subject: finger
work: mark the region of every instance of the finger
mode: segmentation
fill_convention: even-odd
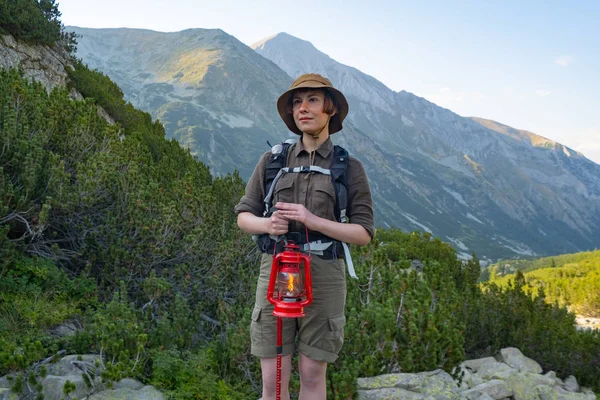
[[[277,212],[273,213],[273,221],[287,221],[287,218],[284,212],[282,211],[275,211]]]
[[[298,208],[299,204],[291,203],[279,202],[276,204],[276,208],[277,208],[280,210],[293,210]]]

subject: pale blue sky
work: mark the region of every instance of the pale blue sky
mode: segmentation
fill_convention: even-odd
[[[233,1],[149,0],[58,0],[64,24],[95,28],[108,27],[144,28],[160,31],[177,31],[189,28],[220,28],[248,45],[282,31],[311,42],[319,49],[341,63],[352,66],[376,78],[395,91],[406,90],[462,115],[489,118],[519,129],[525,129],[559,142],[581,152],[593,161],[600,163],[600,34],[600,1],[457,1],[409,1],[308,0],[300,1],[274,0]]]

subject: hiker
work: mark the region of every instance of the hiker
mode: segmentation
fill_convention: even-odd
[[[326,363],[332,363],[337,359],[344,338],[346,286],[345,259],[351,274],[355,276],[346,244],[367,245],[374,235],[373,207],[367,176],[361,162],[347,153],[343,148],[333,145],[330,136],[342,129],[342,123],[348,112],[348,104],[345,96],[325,77],[312,73],[301,75],[277,101],[278,112],[289,129],[300,137],[295,144],[279,144],[261,157],[246,187],[245,194],[235,208],[238,225],[244,232],[259,236],[258,246],[263,251],[251,324],[251,353],[260,358],[263,388],[263,400],[274,399],[276,392],[276,317],[272,315],[273,307],[266,298],[276,238],[284,235],[300,242],[311,255],[313,303],[305,308],[306,316],[301,318],[283,318],[281,399],[289,399],[289,384],[292,354],[297,349],[299,353],[300,400],[326,399]],[[286,173],[273,177],[281,167],[288,167]],[[277,165],[284,158],[285,165]]]

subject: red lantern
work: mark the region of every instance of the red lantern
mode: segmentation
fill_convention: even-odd
[[[273,256],[272,269],[267,294],[267,298],[270,303],[274,305],[273,315],[278,317],[293,318],[301,317],[305,316],[303,308],[312,302],[312,281],[310,267],[310,257],[305,254],[300,252],[300,247],[290,240],[288,243],[283,245],[283,251]]]
[[[282,318],[296,318],[305,316],[304,307],[312,303],[312,281],[310,267],[310,257],[300,251],[300,247],[292,241],[286,241],[283,246],[283,251],[273,256],[272,268],[267,293],[267,299],[274,307],[273,315],[277,317],[277,348],[276,399],[281,400],[281,368],[282,346]]]

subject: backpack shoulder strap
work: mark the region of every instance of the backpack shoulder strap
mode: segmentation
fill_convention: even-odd
[[[344,223],[347,221],[346,212],[348,201],[348,189],[347,174],[346,174],[349,162],[349,154],[344,148],[338,145],[335,145],[331,168],[330,167],[332,182],[336,193],[335,216],[338,221]]]
[[[288,153],[294,142],[290,141],[287,141],[274,145],[271,150],[271,154],[265,170],[264,184],[265,194],[266,196],[264,200],[265,208],[263,214],[264,217],[269,213],[271,206],[271,198],[277,181],[281,175],[282,169],[287,166]]]

